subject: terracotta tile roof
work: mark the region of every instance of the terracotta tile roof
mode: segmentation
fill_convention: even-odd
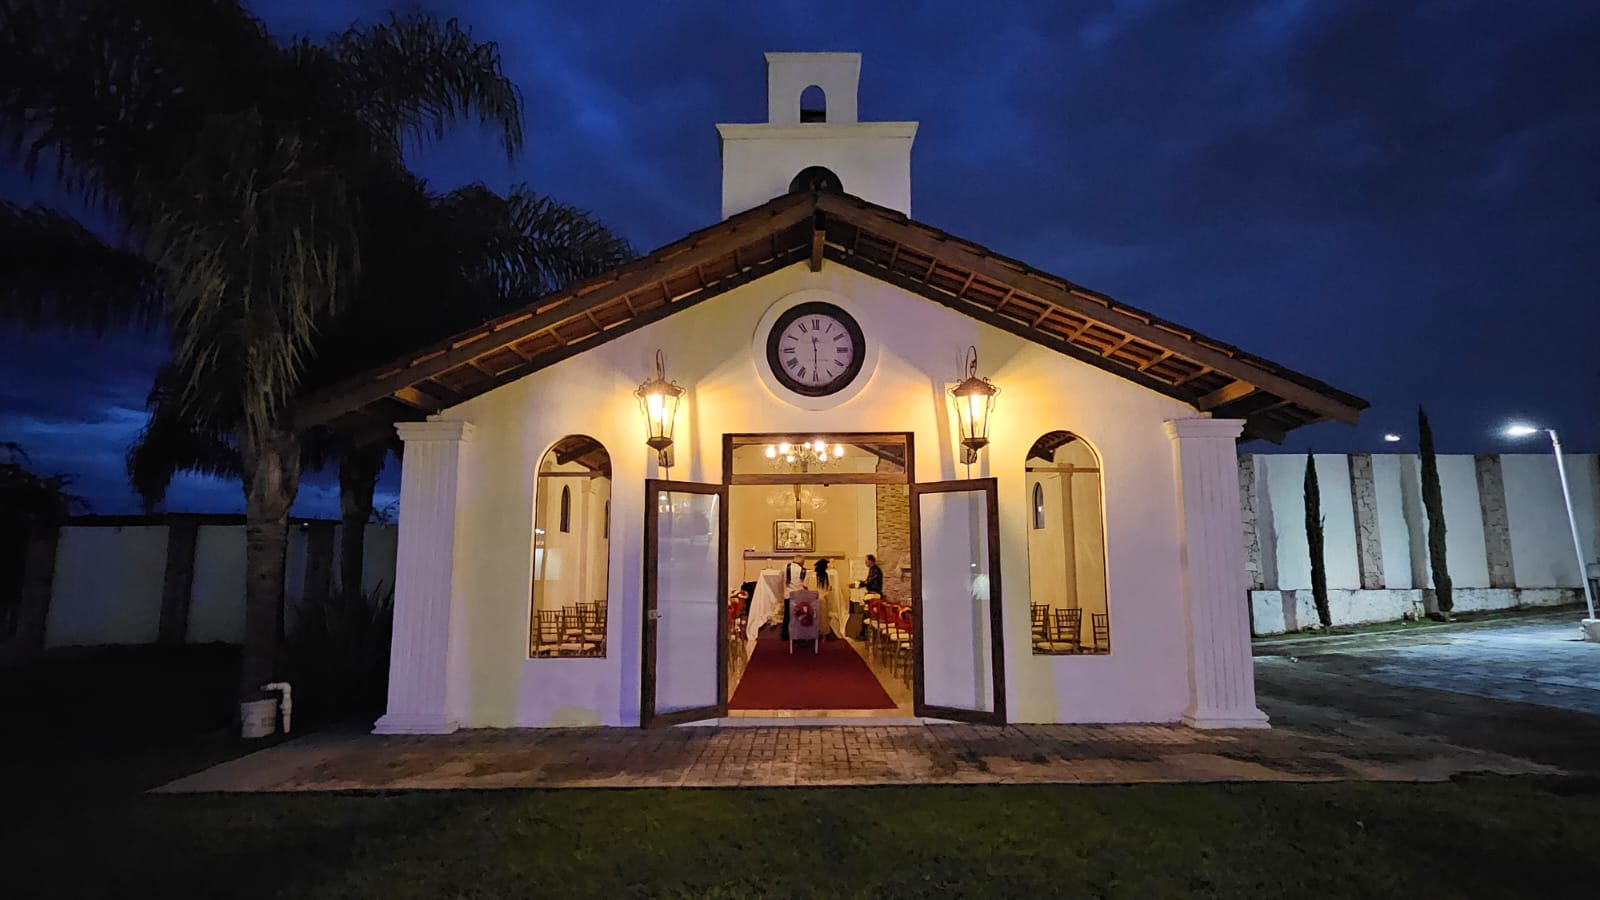
[[[818,268],[826,261],[844,265],[1216,415],[1246,419],[1246,436],[1279,440],[1292,428],[1328,419],[1355,423],[1368,402],[1324,383],[879,206],[846,194],[790,194],[696,232],[630,263],[335,386],[308,399],[296,421],[302,427],[325,425],[351,432],[382,431],[396,421],[421,419],[787,266],[805,261]]]

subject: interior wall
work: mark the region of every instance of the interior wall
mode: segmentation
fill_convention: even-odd
[[[1029,459],[1029,465],[1062,469],[1072,467],[1073,471],[1031,471],[1026,478],[1029,540],[1030,604],[1082,609],[1087,614],[1108,612],[1102,481],[1097,457],[1085,443],[1075,440],[1057,448],[1050,463]],[[1034,529],[1033,488],[1040,484],[1044,501],[1043,528]]]
[[[815,521],[815,551],[805,554],[809,570],[818,556],[831,556],[830,567],[844,579],[849,581],[849,562],[874,551],[871,544],[862,540],[864,520],[875,523],[874,485],[804,485],[801,518]],[[780,564],[771,560],[749,560],[744,557],[747,550],[763,554],[774,552],[774,520],[795,518],[792,485],[735,485],[730,488],[730,589],[739,583],[757,579],[762,568],[777,568]],[[804,501],[823,500],[823,508],[817,509]]]
[[[534,546],[533,609],[556,610],[582,602],[604,603],[606,598],[608,542],[604,537],[604,505],[610,497],[610,479],[591,477],[589,470],[577,463],[557,465],[547,461],[538,480],[538,507],[535,519]],[[568,530],[564,533],[560,528],[563,487],[570,492]]]
[[[1029,473],[1027,481],[1029,571],[1030,575],[1030,605],[1047,605],[1053,607],[1069,607],[1074,605],[1075,591],[1069,580],[1067,560],[1062,548],[1069,545],[1065,530],[1068,523],[1062,514],[1063,480],[1058,473]],[[1043,528],[1034,528],[1033,502],[1035,484],[1042,488],[1044,504]]]

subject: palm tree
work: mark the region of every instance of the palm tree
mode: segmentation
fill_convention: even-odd
[[[155,268],[162,291],[162,316],[172,351],[171,395],[184,420],[209,433],[228,433],[238,456],[246,500],[246,633],[240,684],[242,701],[254,700],[273,672],[282,608],[288,513],[298,490],[302,447],[291,417],[319,327],[345,308],[361,268],[361,208],[398,180],[404,140],[438,138],[457,122],[473,119],[496,130],[509,157],[521,148],[521,97],[501,70],[497,46],[475,40],[455,22],[416,13],[353,27],[324,43],[276,40],[235,0],[0,0],[0,141],[33,172],[48,170],[64,186],[103,208],[122,230],[123,243]],[[48,305],[7,290],[0,298],[9,319],[27,322],[130,324],[148,322],[148,308],[133,297],[58,294]]]
[[[363,267],[352,302],[341,318],[319,333],[305,383],[307,392],[522,306],[547,293],[626,262],[633,254],[630,246],[587,213],[516,185],[504,198],[477,184],[429,199],[423,215],[403,215],[395,199],[367,225]],[[173,477],[181,471],[240,478],[240,462],[228,429],[207,431],[201,424],[184,421],[169,385],[172,376],[163,372],[150,396],[151,419],[128,455],[128,475],[148,507],[161,503]],[[361,592],[365,529],[373,511],[376,481],[389,453],[402,449],[392,433],[368,440],[318,431],[303,436],[302,469],[321,469],[328,459],[337,459],[341,509],[340,594],[348,599]]]

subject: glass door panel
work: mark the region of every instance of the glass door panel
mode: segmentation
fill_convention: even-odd
[[[911,511],[916,677],[914,688],[915,713],[922,716],[1001,724],[1005,721],[1003,658],[1000,623],[1001,600],[995,480],[991,478],[913,485]]]
[[[646,494],[644,651],[641,708],[642,725],[665,725],[720,716],[726,714],[726,668],[723,662],[728,631],[723,625],[726,603],[727,515],[726,490],[723,486],[648,480]]]

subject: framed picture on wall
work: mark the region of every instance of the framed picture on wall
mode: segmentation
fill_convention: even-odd
[[[814,534],[815,530],[815,520],[801,519],[779,519],[774,522],[774,552],[812,552],[815,548]]]

